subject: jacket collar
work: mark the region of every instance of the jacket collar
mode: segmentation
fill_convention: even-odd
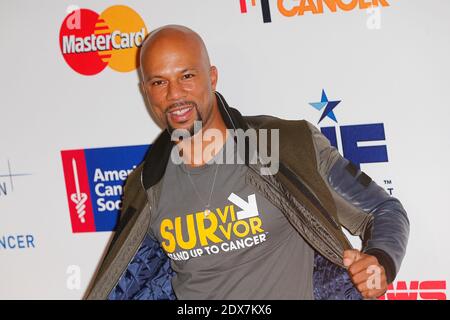
[[[171,154],[172,149],[175,144],[171,139],[171,137],[167,130],[163,130],[155,141],[151,146],[145,157],[143,166],[142,177],[142,181],[143,187],[147,190],[161,180],[165,172],[166,166]],[[223,96],[219,92],[215,91],[218,108],[227,128],[232,129],[241,129],[245,130],[249,127],[239,111],[229,106]]]

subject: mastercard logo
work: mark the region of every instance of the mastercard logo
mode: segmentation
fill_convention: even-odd
[[[110,7],[103,11],[100,15],[89,9],[77,9],[67,15],[61,26],[59,39],[61,52],[66,62],[74,71],[87,76],[98,74],[108,66],[112,69],[119,72],[129,72],[135,70],[138,66],[138,49],[142,44],[148,32],[144,22],[137,12],[129,7],[122,5],[116,5]]]

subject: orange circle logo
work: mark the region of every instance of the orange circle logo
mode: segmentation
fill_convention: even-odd
[[[62,24],[59,38],[61,51],[66,62],[74,71],[84,75],[96,75],[108,66],[114,70],[120,72],[127,72],[135,70],[138,66],[138,61],[137,52],[148,32],[144,22],[140,16],[132,8],[122,5],[116,5],[108,8],[99,15],[94,11],[87,9],[77,9],[67,15]]]

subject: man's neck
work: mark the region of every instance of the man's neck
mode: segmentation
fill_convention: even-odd
[[[189,166],[196,167],[204,165],[214,158],[220,151],[223,147],[228,137],[228,132],[224,122],[219,114],[216,114],[217,119],[212,119],[213,121],[209,125],[202,127],[200,131],[190,138],[179,142],[177,146],[182,152],[182,157],[185,164]]]

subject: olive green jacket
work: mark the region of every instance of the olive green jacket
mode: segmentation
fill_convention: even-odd
[[[261,175],[261,163],[247,163],[249,169],[245,181],[255,188],[277,207],[281,210],[296,231],[319,253],[334,264],[343,267],[343,251],[352,247],[350,243],[343,232],[342,227],[362,239],[362,251],[374,255],[385,268],[389,282],[392,282],[400,267],[401,262],[405,254],[409,231],[409,222],[405,211],[398,200],[390,196],[364,173],[342,157],[323,135],[313,125],[303,120],[284,120],[269,116],[258,116],[244,117],[236,109],[230,108],[220,94],[216,93],[219,109],[228,129],[279,129],[279,171],[274,175]],[[130,175],[125,186],[121,217],[114,237],[87,293],[87,299],[107,299],[109,295],[132,260],[145,238],[149,229],[150,217],[157,206],[161,187],[161,182],[173,144],[167,131],[163,131],[154,143],[142,164]]]

